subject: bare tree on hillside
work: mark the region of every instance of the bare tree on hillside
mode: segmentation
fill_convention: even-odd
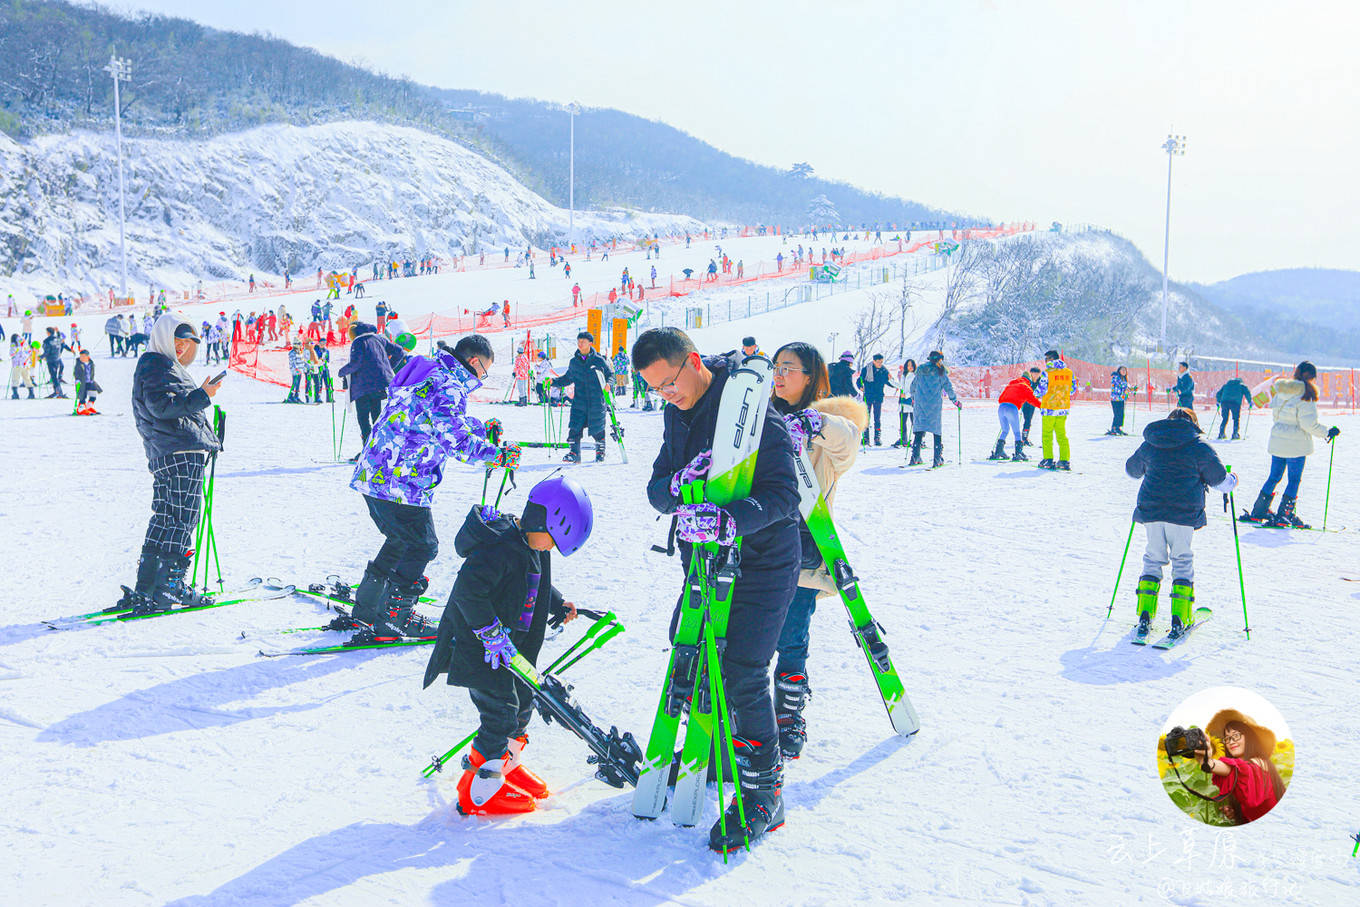
[[[965,303],[975,298],[983,268],[990,254],[990,245],[980,241],[963,242],[952,254],[950,262],[946,267],[946,281],[945,302],[935,325],[936,334],[934,344],[935,349],[942,348],[947,334],[947,326]]]
[[[890,334],[895,322],[894,318],[896,301],[888,294],[880,292],[872,292],[868,294],[869,306],[862,309],[856,314],[852,323],[856,357],[856,362],[864,363],[873,352],[878,352],[883,339]]]
[[[914,309],[915,303],[919,300],[920,292],[912,283],[910,273],[904,270],[900,291],[896,299],[896,320],[898,331],[897,358],[903,360],[907,357],[907,341],[914,336],[920,320]]]

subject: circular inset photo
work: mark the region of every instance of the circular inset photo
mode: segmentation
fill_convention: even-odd
[[[1167,719],[1158,742],[1157,765],[1163,789],[1179,809],[1191,817],[1211,826],[1235,826],[1249,823],[1268,813],[1286,793],[1294,767],[1294,746],[1282,714],[1258,693],[1238,687],[1214,687],[1197,693],[1184,700]]]

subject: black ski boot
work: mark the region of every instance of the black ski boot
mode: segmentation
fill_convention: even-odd
[[[595,462],[603,462],[605,459],[605,441],[602,439],[597,439],[595,443]]]
[[[140,615],[171,610],[181,600],[175,588],[177,578],[182,584],[182,571],[176,574],[178,557],[161,551],[144,550],[138,566],[137,585],[131,596],[131,615]]]
[[[782,787],[783,767],[778,745],[774,743],[763,745],[745,738],[733,736],[737,756],[739,789],[726,809],[725,818],[712,826],[709,839],[710,849],[720,853],[727,853],[742,848],[765,833],[781,828],[785,821]],[[741,825],[737,799],[739,795],[746,820],[745,827]],[[725,820],[726,833],[722,832]]]
[[[577,464],[581,463],[581,455],[580,450],[581,442],[577,440],[572,442],[568,452],[563,458],[563,462]]]
[[[1071,471],[1070,462],[1067,460],[1058,460],[1056,464],[1056,469],[1062,471]]]
[[[1042,458],[1037,465],[1038,468],[1051,470],[1056,469],[1056,463],[1050,458]]]
[[[355,593],[354,618],[371,628],[360,630],[347,644],[358,645],[398,641],[403,638],[428,639],[437,635],[436,626],[412,611],[419,596],[420,582],[411,583],[396,577],[375,572],[370,566]]]
[[[812,693],[805,674],[785,672],[776,675],[774,700],[779,734],[780,750],[787,759],[798,759],[807,740],[806,725],[802,712]]]
[[[1006,460],[1008,458],[1005,452],[1005,444],[1004,440],[999,438],[992,453],[988,457],[989,460]]]
[[[1309,525],[1302,522],[1295,514],[1295,505],[1296,497],[1286,495],[1281,497],[1279,509],[1272,518],[1268,519],[1266,525],[1277,528],[1311,529]]]
[[[937,468],[943,466],[945,462],[940,435],[934,435],[933,456],[932,468]]]
[[[1030,459],[1023,453],[1023,442],[1017,439],[1014,444],[1014,452],[1011,458],[1012,462],[1018,462],[1027,461]]]
[[[1029,429],[1024,429],[1022,432],[1022,445],[1026,447],[1033,446],[1029,439]]]
[[[1269,510],[1274,497],[1274,492],[1267,493],[1263,491],[1259,493],[1250,512],[1245,512],[1239,519],[1243,521],[1256,522],[1266,522],[1274,519],[1274,514]]]
[[[882,447],[881,434],[881,430],[876,428],[874,431],[873,441],[873,445],[878,447]]]
[[[870,437],[869,430],[866,428],[863,432],[861,438],[861,447],[865,447],[869,446],[870,442]]]
[[[910,458],[907,465],[912,466],[921,465],[923,461],[921,455],[921,448],[923,439],[923,435],[918,432],[912,444]]]

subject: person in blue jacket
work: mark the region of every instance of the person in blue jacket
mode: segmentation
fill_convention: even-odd
[[[1195,383],[1190,373],[1188,362],[1181,361],[1178,366],[1178,377],[1173,389],[1177,397],[1177,407],[1194,410],[1194,395]]]
[[[1231,440],[1239,440],[1240,419],[1242,406],[1244,400],[1249,410],[1253,405],[1251,391],[1240,378],[1234,377],[1225,383],[1216,394],[1215,398],[1221,412],[1221,419],[1217,439],[1224,440],[1229,415],[1232,419],[1232,429]]]
[[[351,400],[354,404],[363,442],[367,443],[373,422],[377,418],[395,373],[392,365],[393,357],[405,356],[405,351],[383,335],[372,324],[357,322],[350,327],[351,345],[349,361],[337,371],[338,376],[347,381]],[[357,461],[357,454],[352,461]]]
[[[1140,635],[1146,635],[1156,614],[1158,595],[1164,568],[1169,562],[1172,568],[1172,635],[1179,635],[1193,623],[1194,605],[1192,532],[1206,525],[1205,487],[1227,494],[1237,486],[1237,476],[1226,471],[1213,448],[1202,439],[1196,415],[1192,409],[1174,408],[1167,418],[1151,423],[1143,430],[1143,442],[1125,464],[1128,476],[1142,479],[1132,520],[1144,524],[1147,540],[1144,562],[1136,593]]]

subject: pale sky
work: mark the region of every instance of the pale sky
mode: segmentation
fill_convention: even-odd
[[[1353,3],[1171,0],[952,0],[948,2],[662,2],[570,3],[307,0],[139,0],[114,7],[181,15],[218,28],[266,33],[421,83],[618,109],[667,122],[730,153],[781,168],[806,159],[820,176],[991,219],[1095,223],[1129,237],[1161,267],[1168,157],[1159,148],[1170,130],[1187,136],[1187,155],[1176,159],[1173,174],[1170,273],[1173,279],[1210,282],[1254,270],[1305,266],[1360,268],[1360,52],[1360,6]]]

